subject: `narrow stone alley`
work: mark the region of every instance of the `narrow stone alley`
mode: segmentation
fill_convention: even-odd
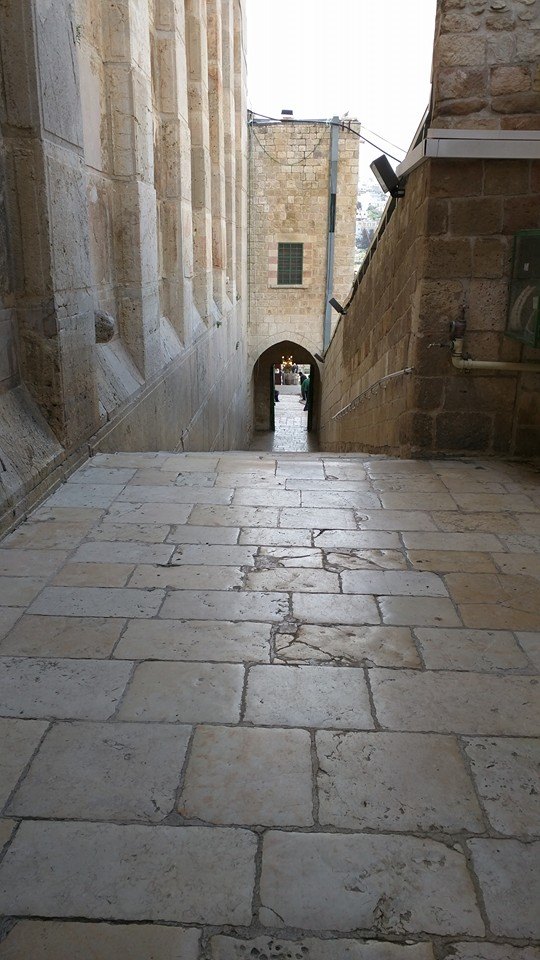
[[[514,463],[466,460],[402,461],[362,455],[271,454],[256,451],[220,454],[125,453],[95,456],[0,544],[0,723],[6,748],[1,763],[1,960],[242,960],[249,957],[321,960],[539,960],[538,874],[540,719],[537,672],[540,665],[540,493],[534,468]]]

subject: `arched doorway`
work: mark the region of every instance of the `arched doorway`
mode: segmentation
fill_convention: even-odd
[[[253,448],[286,451],[312,451],[317,449],[317,438],[319,423],[320,397],[320,375],[319,366],[314,356],[304,347],[292,341],[283,340],[266,349],[254,364],[252,386],[254,409],[253,421],[254,429]],[[300,402],[300,386],[299,377],[293,385],[275,384],[275,369],[281,365],[284,358],[292,357],[294,364],[309,368],[309,387],[306,412]],[[279,393],[278,406],[275,401],[275,390]]]

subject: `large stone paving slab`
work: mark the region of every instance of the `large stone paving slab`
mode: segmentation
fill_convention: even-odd
[[[373,727],[367,688],[363,671],[353,668],[306,666],[273,666],[255,666],[250,671],[248,679],[245,720],[254,724],[268,726],[324,727],[369,729]]]
[[[104,660],[64,660],[32,658],[6,658],[0,659],[0,715],[11,717],[107,720],[112,715],[120,700],[131,674],[132,664],[128,662],[112,662]]]
[[[484,936],[484,928],[463,854],[440,843],[406,836],[313,834],[269,832],[264,839],[261,884],[260,920],[263,924],[276,928],[288,926],[311,930],[331,929],[345,932],[358,929],[376,932],[380,937],[391,934],[403,937],[420,932],[453,935]]]
[[[126,920],[168,921],[217,924],[250,924],[254,880],[256,839],[252,833],[237,829],[100,824],[87,823],[24,821],[0,865],[0,912],[6,915]]]
[[[184,590],[170,592],[166,598],[159,616],[168,619],[174,618],[198,620],[217,619],[247,621],[281,621],[289,613],[289,599],[286,593],[271,593],[250,591],[230,592],[216,590],[201,592]]]
[[[540,901],[540,874],[538,868],[540,860],[540,842],[528,844],[513,840],[473,839],[468,844],[484,901],[491,930],[496,936],[540,939],[540,913],[537,908]]]
[[[426,668],[433,670],[461,670],[487,672],[529,668],[527,658],[519,648],[512,634],[508,631],[486,631],[466,629],[430,629],[420,628],[415,631]]]
[[[0,719],[0,742],[2,746],[0,757],[0,809],[4,806],[10,794],[17,784],[19,778],[40,742],[48,726],[47,722],[13,719]]]
[[[270,657],[270,625],[250,622],[156,620],[150,621],[132,620],[128,625],[114,653],[115,658],[135,660],[174,660],[248,662],[267,662]]]
[[[153,662],[142,664],[138,667],[119,711],[119,718],[129,720],[180,722],[189,724],[206,722],[227,723],[237,723],[239,719],[244,670],[241,664],[204,663]]]
[[[276,659],[290,663],[312,662],[329,663],[340,665],[370,665],[401,667],[420,667],[421,663],[410,630],[402,627],[370,626],[329,626],[313,624],[301,624],[295,634],[278,633],[275,638]]]
[[[470,943],[452,943],[444,955],[449,960],[540,960],[540,947],[533,946],[515,947],[508,944],[478,942]]]
[[[210,945],[211,949],[210,960],[244,960],[249,957],[258,958],[262,960],[433,960],[434,956],[431,944],[426,942],[403,946],[395,943],[344,939],[321,940],[310,937],[293,940],[264,936],[249,940],[242,940],[220,935],[212,938]]]
[[[538,736],[540,732],[540,703],[538,682],[535,678],[512,676],[501,677],[475,673],[443,672],[397,671],[375,668],[369,672],[376,714],[383,727],[396,730],[428,731],[486,735]]]
[[[11,655],[15,656],[73,658],[77,657],[95,659],[108,658],[120,636],[125,620],[112,618],[87,617],[89,618],[23,615],[0,646],[0,655]]]
[[[70,921],[18,921],[10,931],[7,937],[0,945],[0,960],[21,960],[25,958],[36,960],[118,960],[124,958],[131,960],[198,960],[199,954],[200,931],[193,928],[183,929],[177,926],[168,926],[156,924],[134,924],[82,923]]]
[[[477,738],[466,741],[465,748],[477,789],[492,827],[501,834],[528,837],[540,836],[540,741],[533,738]]]
[[[165,596],[164,590],[125,589],[121,588],[101,588],[83,587],[79,588],[63,587],[47,587],[28,609],[30,614],[74,616],[101,617],[154,617],[158,612]]]
[[[466,772],[456,740],[451,737],[431,734],[319,732],[316,736],[318,763],[317,777],[320,809],[319,818],[321,824],[360,830],[445,831],[452,833],[460,831],[483,832],[483,820],[471,781]]]
[[[9,814],[24,817],[159,822],[172,811],[191,729],[174,725],[135,724],[59,723],[50,730],[23,781],[9,805]]]
[[[196,731],[178,809],[184,817],[220,824],[291,826],[307,826],[313,823],[311,775],[312,774],[310,734],[302,730],[199,727]]]

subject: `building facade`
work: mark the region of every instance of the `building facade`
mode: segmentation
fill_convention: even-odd
[[[314,355],[323,352],[325,317],[328,325],[328,341],[338,315],[327,307],[328,295],[344,299],[350,289],[354,276],[355,215],[358,186],[359,123],[352,121],[302,121],[286,120],[282,122],[260,121],[252,117],[249,126],[250,147],[249,280],[250,315],[248,349],[249,368],[254,370],[255,428],[268,430],[269,414],[268,385],[268,364],[279,361],[285,350],[300,362],[315,364]],[[332,186],[332,156],[334,160],[335,181]]]

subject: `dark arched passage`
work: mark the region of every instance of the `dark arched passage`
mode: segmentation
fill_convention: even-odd
[[[253,375],[254,429],[256,433],[274,431],[274,391],[273,374],[274,366],[280,364],[283,356],[293,356],[296,363],[310,365],[310,380],[311,384],[307,422],[307,429],[310,434],[317,434],[319,426],[320,402],[320,377],[319,366],[314,356],[304,347],[292,341],[283,340],[266,349],[254,364]]]

